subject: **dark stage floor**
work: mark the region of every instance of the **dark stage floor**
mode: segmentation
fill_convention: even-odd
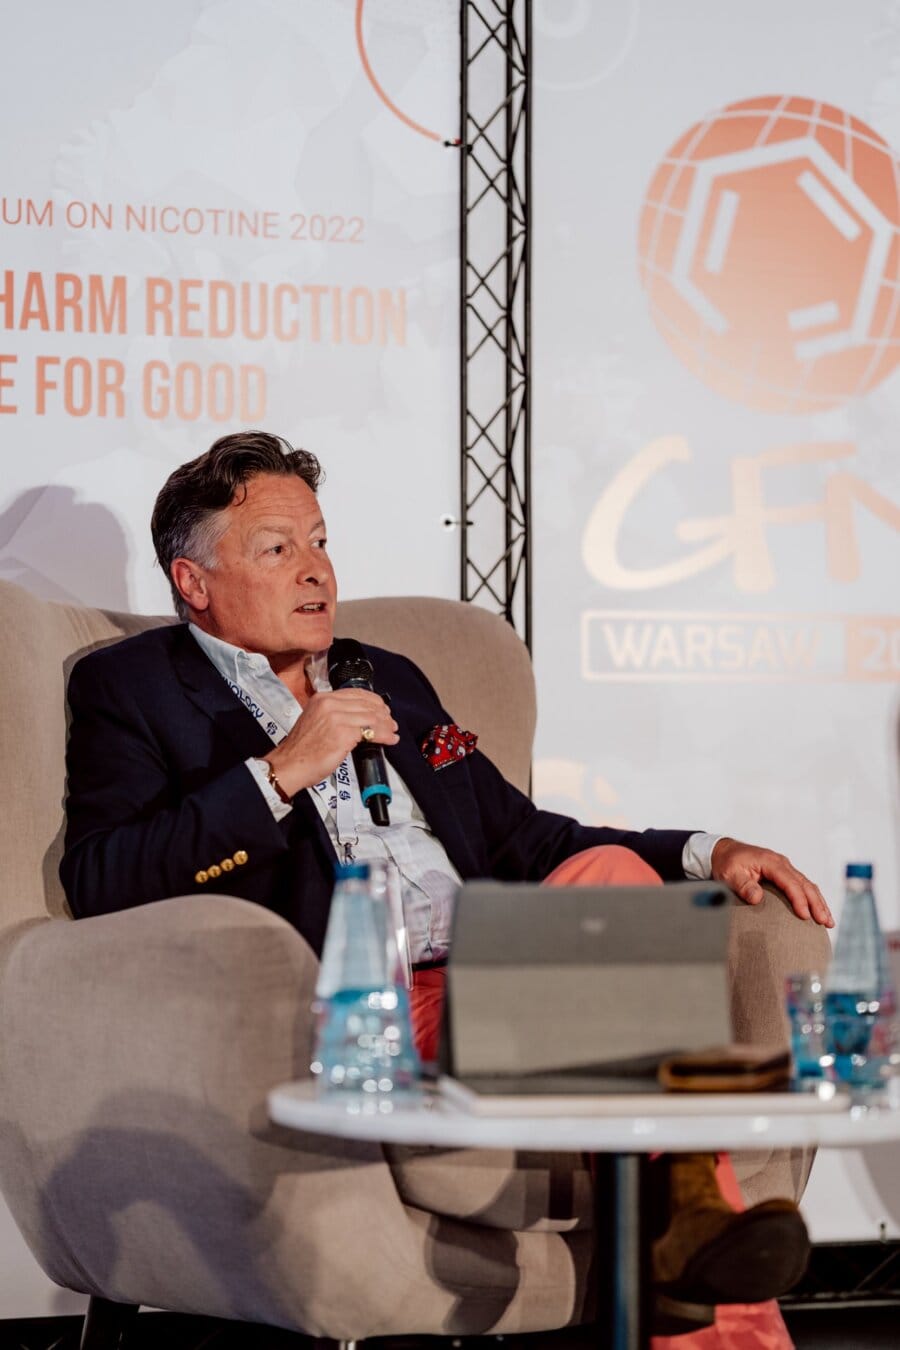
[[[162,1314],[142,1313],[125,1350],[308,1350],[312,1343],[303,1336],[250,1326]],[[900,1346],[900,1305],[880,1308],[846,1308],[788,1309],[785,1316],[797,1350],[898,1350]],[[366,1350],[563,1350],[596,1350],[596,1341],[586,1328],[564,1332],[500,1338],[396,1338],[366,1341]],[[58,1318],[0,1322],[0,1350],[79,1350],[80,1318]]]

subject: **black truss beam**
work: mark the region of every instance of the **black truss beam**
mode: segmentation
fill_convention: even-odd
[[[460,312],[461,539],[460,590],[462,599],[479,603],[500,612],[531,647],[530,508],[530,208],[531,0],[461,0]]]

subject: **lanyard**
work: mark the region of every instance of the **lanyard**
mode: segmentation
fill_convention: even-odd
[[[331,776],[313,785],[308,790],[316,793],[326,813],[334,821],[341,862],[353,861],[353,846],[358,843],[352,795],[358,787],[351,760],[348,755],[338,766]],[[273,743],[277,746],[288,734],[289,728],[284,727],[259,701],[259,693],[255,698],[233,679],[224,675],[226,682],[236,696],[263,726]],[[303,715],[298,703],[299,716]]]
[[[313,785],[312,790],[316,792],[335,821],[339,849],[342,854],[341,862],[353,861],[353,846],[359,842],[355,824],[353,802],[353,793],[356,786],[355,773],[349,756],[339,764],[331,777]]]

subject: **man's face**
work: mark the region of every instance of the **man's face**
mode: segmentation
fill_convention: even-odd
[[[216,548],[216,567],[202,570],[206,603],[193,617],[200,627],[232,645],[267,655],[275,671],[331,646],[336,598],[335,575],[326,551],[326,531],[318,499],[308,485],[297,477],[261,474],[251,479],[225,510],[226,526]]]

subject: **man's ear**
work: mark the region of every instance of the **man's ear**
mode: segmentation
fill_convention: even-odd
[[[209,601],[206,581],[205,570],[190,559],[180,557],[173,560],[170,569],[171,578],[182,599],[189,608],[199,613],[208,609]]]

